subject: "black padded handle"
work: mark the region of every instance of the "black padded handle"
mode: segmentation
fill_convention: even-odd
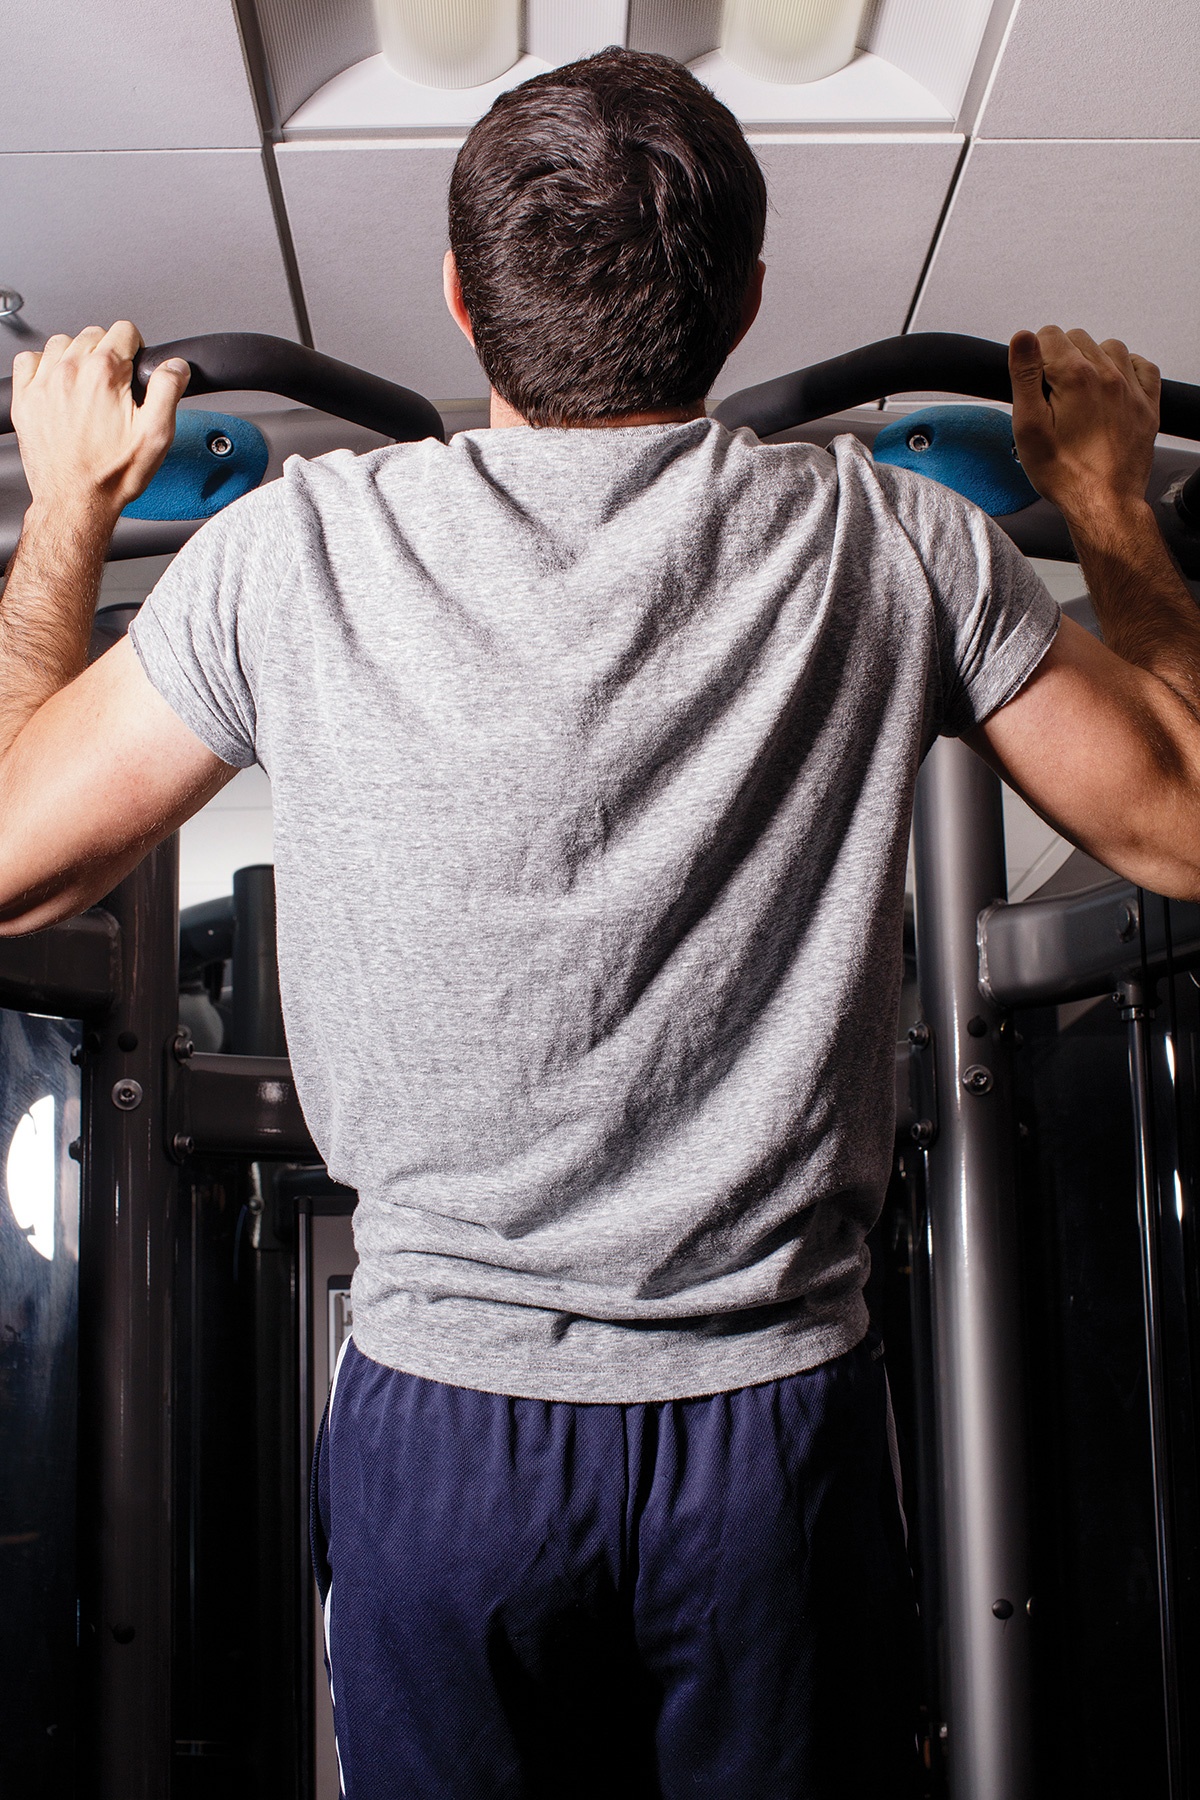
[[[763,437],[893,395],[921,391],[942,391],[1011,403],[1006,345],[962,334],[929,332],[909,334],[881,340],[845,354],[740,391],[719,404],[714,415],[729,427],[747,426]],[[1159,428],[1165,433],[1200,440],[1200,386],[1163,379]]]
[[[397,441],[413,441],[429,437],[445,439],[441,418],[432,403],[417,393],[297,343],[263,334],[225,333],[183,339],[143,349],[135,367],[135,391],[141,392],[154,369],[169,357],[180,356],[192,366],[187,395],[239,390],[270,392],[346,420]],[[11,431],[11,380],[0,381],[0,435]]]

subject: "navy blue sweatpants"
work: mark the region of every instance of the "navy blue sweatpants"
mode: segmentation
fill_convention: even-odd
[[[313,1543],[322,1594],[339,1755],[347,1800],[902,1800],[914,1778],[914,1606],[888,1445],[886,1388],[879,1344],[870,1340],[833,1362],[791,1378],[701,1399],[630,1405],[588,1405],[507,1398],[426,1381],[379,1366],[348,1346],[319,1443],[314,1474]]]

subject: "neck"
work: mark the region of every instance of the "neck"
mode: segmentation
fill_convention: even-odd
[[[638,412],[605,419],[569,422],[567,428],[576,429],[602,429],[686,422],[706,415],[703,403],[692,406]],[[490,390],[490,425],[493,429],[526,426],[529,422],[494,390]]]

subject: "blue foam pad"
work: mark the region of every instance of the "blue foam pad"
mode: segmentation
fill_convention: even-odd
[[[269,450],[262,432],[247,420],[214,412],[179,409],[173,443],[161,467],[142,495],[123,510],[122,517],[160,521],[206,519],[260,484],[269,462]]]
[[[1039,498],[1016,458],[1010,415],[994,408],[965,404],[925,406],[884,427],[873,441],[874,460],[921,473],[969,499],[993,517],[1022,510]]]

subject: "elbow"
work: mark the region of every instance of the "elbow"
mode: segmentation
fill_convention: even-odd
[[[86,891],[77,879],[68,878],[40,883],[33,888],[0,863],[0,939],[24,937],[76,916],[95,903],[97,896]]]

